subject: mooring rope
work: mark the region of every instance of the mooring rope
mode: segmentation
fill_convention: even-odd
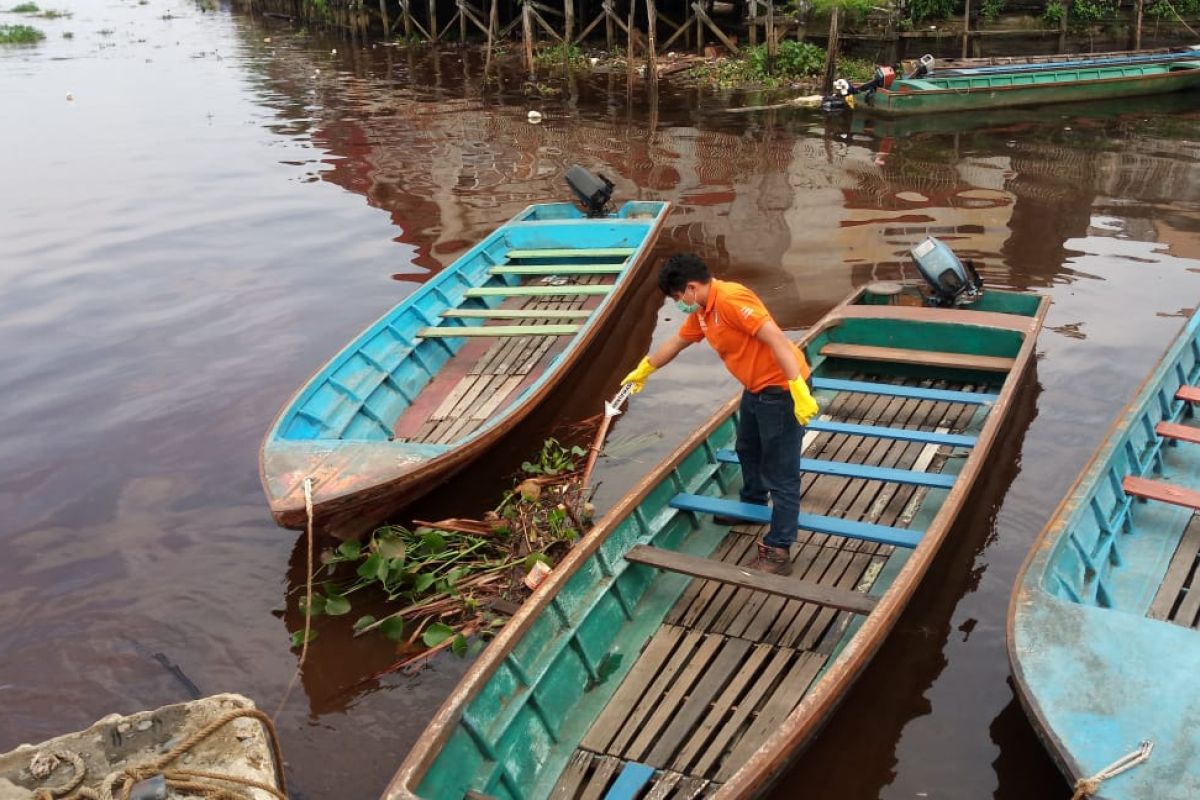
[[[1093,775],[1089,777],[1080,779],[1076,782],[1071,800],[1082,800],[1095,794],[1099,791],[1103,782],[1116,776],[1148,760],[1154,744],[1149,740],[1143,740],[1137,749],[1128,753]]]
[[[303,487],[305,499],[307,546],[306,573],[305,623],[301,653],[294,673],[272,717],[277,718],[286,704],[302,672],[308,649],[312,616],[311,607],[313,592],[314,528],[314,515],[312,493],[313,480],[310,476],[304,479]]]
[[[139,782],[161,774],[169,787],[214,800],[247,800],[247,793],[220,784],[232,784],[263,791],[281,800],[287,800],[286,780],[283,770],[283,758],[277,732],[270,718],[259,709],[236,709],[226,713],[194,732],[163,756],[150,762],[113,771],[104,778],[97,791],[80,786],[87,771],[81,757],[68,751],[54,751],[51,755],[71,761],[76,773],[66,785],[39,789],[34,795],[35,800],[117,800],[129,800],[133,787]],[[249,778],[207,771],[186,769],[166,770],[167,766],[227,724],[241,717],[257,719],[265,728],[272,751],[278,787]]]

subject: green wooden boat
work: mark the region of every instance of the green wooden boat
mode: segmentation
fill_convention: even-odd
[[[1164,63],[1134,63],[1119,65],[1082,66],[1065,69],[1030,70],[968,75],[929,76],[911,79],[897,78],[889,88],[880,88],[859,101],[861,107],[886,115],[922,114],[955,111],[977,111],[1017,106],[1049,104],[1138,96],[1187,90],[1200,86],[1200,60],[1183,60]]]
[[[483,798],[631,800],[761,795],[816,733],[892,628],[928,568],[986,462],[1034,356],[1034,343],[1049,301],[1027,293],[989,291],[962,307],[922,307],[917,286],[899,293],[868,288],[854,293],[822,319],[802,340],[822,410],[804,437],[804,492],[792,577],[768,575],[745,568],[770,509],[737,501],[740,476],[733,450],[738,400],[735,396],[647,476],[570,552],[476,661],[395,774],[384,795],[388,800]],[[714,523],[714,512],[745,521],[733,528]]]

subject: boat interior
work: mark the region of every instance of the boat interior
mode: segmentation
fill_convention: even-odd
[[[666,204],[657,202],[629,202],[612,217],[588,220],[571,203],[536,205],[499,230],[416,291],[411,299],[378,321],[313,378],[276,425],[277,439],[294,441],[333,440],[413,442],[433,451],[469,436],[523,396],[566,351],[640,255]]]
[[[1200,402],[1200,344],[1193,335],[1168,364],[1152,394],[1129,412],[1128,424],[1108,454],[1093,465],[1095,483],[1057,542],[1042,584],[1053,596],[1076,603],[1138,614],[1192,628],[1200,627],[1200,576],[1196,567],[1200,545],[1200,423],[1196,417],[1195,404]]]
[[[793,574],[786,578],[745,570],[771,514],[769,507],[742,503],[734,442],[737,413],[715,424],[706,437],[650,488],[641,503],[597,543],[525,628],[462,714],[416,790],[422,797],[550,797],[566,800],[697,798],[711,794],[734,774],[821,681],[894,580],[954,487],[1023,345],[1024,336],[1012,330],[975,328],[970,336],[937,322],[890,320],[885,327],[850,317],[821,331],[807,342],[813,388],[823,410],[803,437],[801,531],[793,555]],[[996,296],[988,311],[1033,317],[1039,302]],[[713,514],[741,520],[731,527],[714,523]],[[891,299],[862,296],[861,305],[890,303]]]

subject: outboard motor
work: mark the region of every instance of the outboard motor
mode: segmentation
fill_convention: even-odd
[[[822,99],[822,111],[831,112],[841,111],[847,108],[851,109],[855,107],[854,96],[858,94],[869,96],[879,88],[890,88],[895,79],[895,70],[889,66],[878,66],[871,80],[856,87],[845,79],[839,79],[834,82],[834,92]]]
[[[923,77],[933,72],[935,60],[932,54],[924,54],[918,61],[912,72],[904,76],[907,79],[914,79]]]
[[[928,237],[910,251],[919,271],[933,291],[928,301],[930,305],[938,307],[963,306],[977,301],[983,295],[983,282],[970,259],[964,264],[945,243],[933,237]]]
[[[564,177],[566,181],[575,194],[580,204],[589,218],[604,216],[609,210],[614,183],[602,175],[594,175],[580,165],[574,165],[568,169]]]

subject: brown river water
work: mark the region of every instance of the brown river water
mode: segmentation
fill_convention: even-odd
[[[676,202],[657,252],[700,251],[721,276],[745,282],[761,294],[787,330],[809,325],[858,284],[905,274],[904,251],[930,231],[979,261],[992,286],[1037,290],[1054,298],[1035,371],[1003,446],[932,574],[840,712],[773,794],[778,798],[1064,798],[1071,794],[1041,749],[1014,696],[1004,646],[1004,615],[1012,581],[1027,549],[1111,421],[1200,298],[1200,116],[1194,95],[889,125],[825,119],[811,112],[724,113],[745,99],[665,87],[655,103],[621,74],[577,79],[549,98],[527,99],[517,77],[484,93],[478,53],[366,47],[175,0],[78,0],[69,19],[31,21],[48,34],[40,46],[0,48],[0,559],[0,750],[89,725],[97,717],[188,699],[194,692],[242,691],[272,713],[283,698],[299,657],[287,641],[299,618],[282,610],[303,586],[304,537],[272,525],[257,479],[257,446],[275,412],[302,381],[363,327],[527,203],[567,198],[562,172],[576,161],[613,178],[619,196]],[[369,677],[395,657],[383,638],[350,641],[347,620],[322,620],[304,677],[277,717],[295,798],[375,798],[466,665],[447,655],[416,676]],[[595,414],[624,371],[680,320],[647,285],[620,314],[603,349],[487,459],[416,506],[415,515],[476,514],[493,503],[519,465],[557,426]],[[735,388],[711,352],[697,346],[655,377],[616,425],[599,473],[601,511]],[[525,121],[530,107],[544,112],[540,126]]]

